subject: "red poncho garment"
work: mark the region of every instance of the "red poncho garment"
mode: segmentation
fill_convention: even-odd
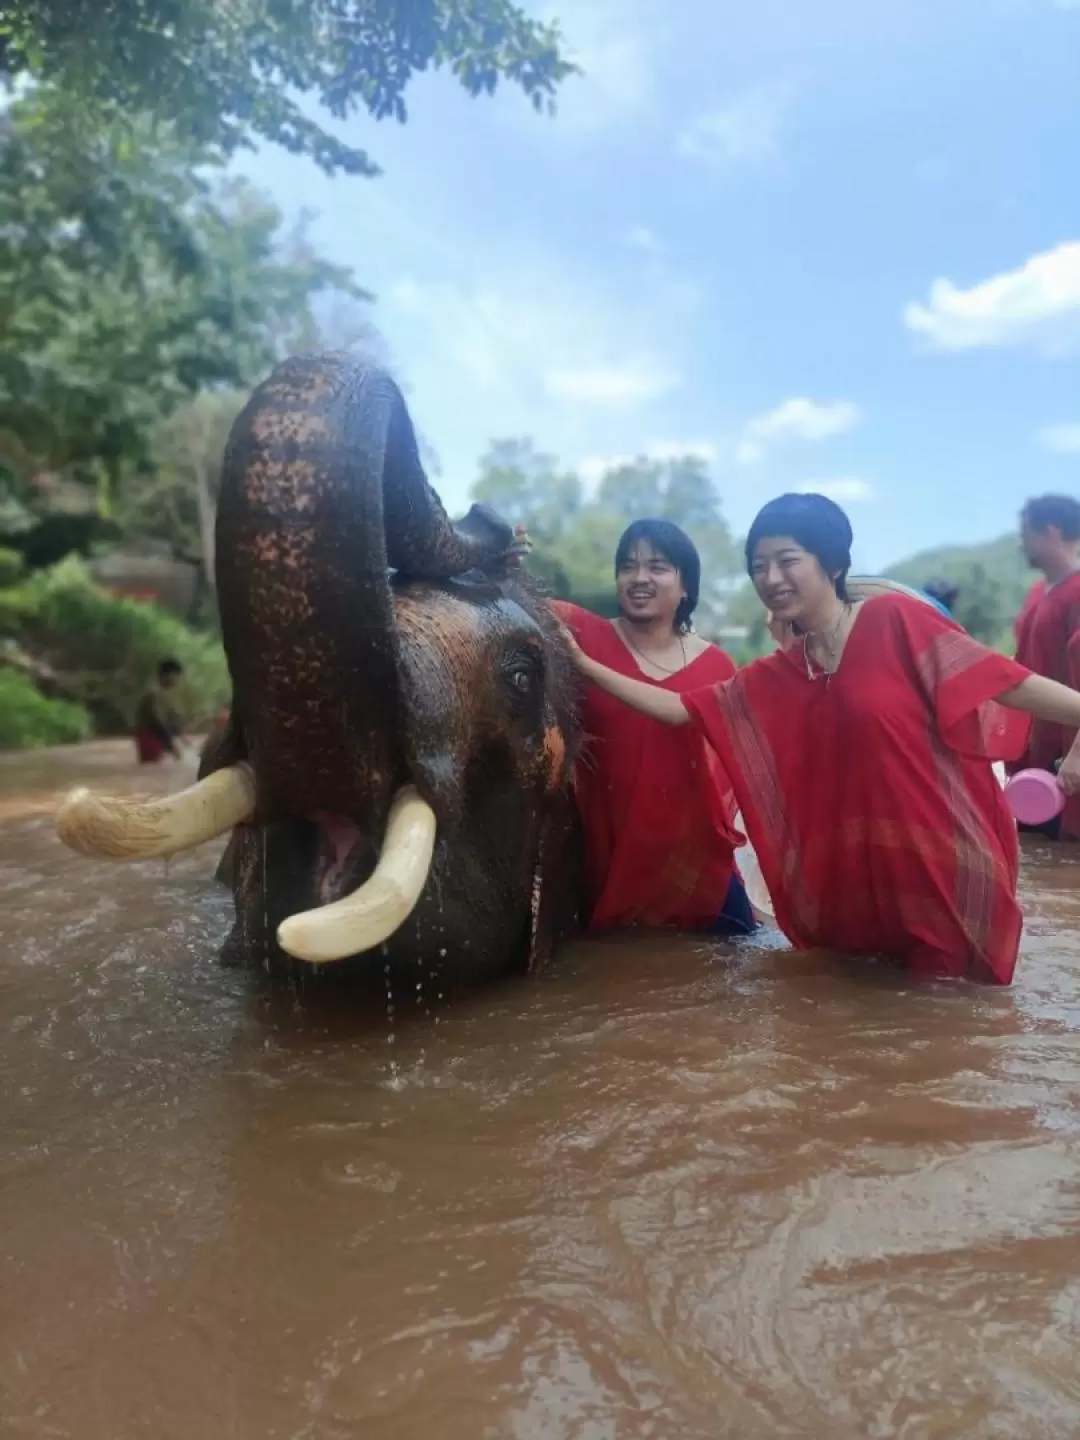
[[[809,678],[802,644],[752,663],[729,682],[684,697],[693,724],[708,737],[730,776],[772,900],[778,925],[797,947],[893,956],[918,973],[1008,984],[1015,968],[1022,918],[1015,896],[1018,868],[1017,829],[989,762],[1018,756],[1026,740],[1029,717],[994,703],[994,698],[1026,679],[1028,670],[982,646],[928,604],[903,596],[881,596],[863,602],[834,675]]]
[[[1032,587],[1016,620],[1017,661],[1029,670],[1080,690],[1080,572],[1075,572],[1051,588],[1042,580]],[[1009,767],[1011,771],[1027,767],[1051,770],[1055,762],[1066,755],[1076,735],[1075,729],[1036,719],[1032,724],[1028,743],[1019,761]],[[1074,796],[1067,801],[1059,823],[1062,838],[1080,839],[1080,797]]]
[[[592,685],[587,685],[583,714],[585,744],[575,772],[575,791],[584,830],[586,891],[590,912],[589,929],[596,931],[643,926],[695,931],[710,929],[722,910],[735,869],[733,850],[744,838],[733,826],[734,804],[730,784],[704,739],[687,727],[672,728],[630,709]],[[621,673],[674,692],[718,684],[736,673],[730,657],[713,645],[678,673],[660,682],[646,677],[611,623],[573,605],[555,601],[552,606],[588,656]]]

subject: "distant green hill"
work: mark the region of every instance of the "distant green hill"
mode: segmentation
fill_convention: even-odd
[[[957,618],[973,635],[987,643],[1011,649],[1011,626],[1028,589],[1037,577],[1028,567],[1021,554],[1015,534],[1008,534],[994,541],[968,546],[944,546],[920,552],[887,570],[886,576],[919,587],[935,579],[946,580],[960,587],[955,609]]]

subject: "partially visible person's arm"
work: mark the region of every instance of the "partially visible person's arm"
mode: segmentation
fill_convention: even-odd
[[[584,677],[631,708],[669,725],[678,726],[689,723],[689,714],[679,695],[623,675],[593,660],[583,653],[570,631],[563,627],[576,666]]]
[[[1066,794],[1080,793],[1080,693],[1049,678],[1032,674],[1016,686],[998,696],[998,702],[1007,707],[1024,712],[1044,721],[1078,729],[1078,733],[1059,771],[1059,778]]]
[[[1080,728],[1080,692],[1046,677],[1032,674],[1016,686],[998,696],[999,703],[1013,709],[1026,712],[1043,721]]]

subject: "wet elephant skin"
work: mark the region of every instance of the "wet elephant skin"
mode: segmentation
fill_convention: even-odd
[[[333,901],[364,883],[376,863],[392,798],[405,783],[415,786],[437,816],[436,848],[427,884],[416,909],[383,950],[324,969],[373,976],[414,966],[438,967],[448,986],[539,962],[574,924],[577,904],[577,830],[569,780],[578,740],[572,667],[549,609],[508,567],[514,549],[512,528],[482,505],[454,526],[425,478],[403,397],[386,373],[339,355],[314,355],[287,360],[257,389],[233,427],[224,461],[217,527],[217,582],[223,639],[234,689],[228,726],[205,749],[201,774],[244,759],[256,774],[256,814],[235,832],[224,869],[236,900],[236,919],[224,956],[275,973],[311,972],[278,949],[275,930],[286,916]]]

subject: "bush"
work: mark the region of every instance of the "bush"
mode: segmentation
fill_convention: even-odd
[[[45,699],[38,691],[30,678],[13,669],[0,666],[0,749],[31,748],[77,742],[87,739],[93,730],[91,716],[83,706],[66,701]]]
[[[0,588],[5,588],[16,584],[23,576],[25,569],[23,557],[19,551],[0,546]]]
[[[115,596],[93,582],[81,560],[70,557],[49,570],[36,572],[21,584],[0,593],[0,637],[9,636],[54,670],[63,694],[89,709],[98,733],[117,733],[130,730],[140,697],[155,675],[159,661],[169,655],[179,660],[186,671],[175,701],[189,725],[202,725],[216,715],[227,703],[230,690],[223,650],[215,639],[202,635],[153,604]]]

